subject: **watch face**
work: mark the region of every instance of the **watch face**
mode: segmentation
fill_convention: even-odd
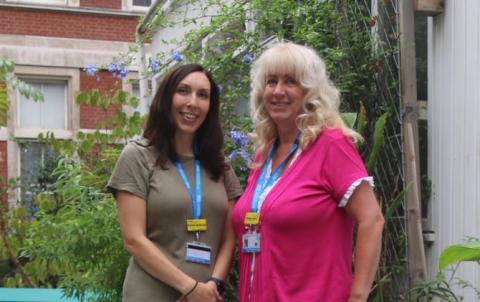
[[[220,295],[223,295],[225,291],[225,288],[224,283],[222,280],[213,277],[209,279],[214,282]]]

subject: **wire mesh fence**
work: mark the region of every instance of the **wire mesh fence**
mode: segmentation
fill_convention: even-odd
[[[389,112],[385,127],[384,140],[374,172],[376,189],[386,220],[380,264],[377,276],[375,292],[372,299],[376,301],[399,301],[408,300],[409,283],[407,267],[408,260],[407,253],[407,241],[404,190],[402,111],[400,99],[399,76],[400,69],[399,48],[399,30],[398,26],[399,14],[399,0],[359,0],[353,2],[354,13],[371,16],[363,21],[363,30],[370,32],[376,41],[372,50],[378,53],[380,58],[375,66],[378,70],[375,76],[375,90],[377,95],[373,101],[369,103],[369,110],[372,114],[369,118],[376,120],[385,112]]]

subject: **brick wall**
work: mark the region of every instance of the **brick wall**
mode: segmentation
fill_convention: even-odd
[[[80,7],[104,8],[111,9],[121,9],[122,5],[121,0],[81,0],[80,3]]]
[[[80,77],[80,91],[86,91],[94,89],[98,89],[102,93],[114,91],[121,88],[121,80],[115,77],[107,71],[99,71],[98,78],[94,76],[88,76],[82,71]],[[122,108],[119,106],[112,106],[105,112],[98,108],[88,105],[82,105],[80,108],[80,128],[87,129],[95,129],[98,123],[105,118],[113,116],[117,110]]]
[[[69,38],[76,38],[113,41],[131,42],[135,42],[135,31],[138,21],[136,17],[93,15],[62,12],[36,11],[25,9],[10,9],[2,8],[0,11],[0,33],[4,34],[46,36]],[[100,2],[109,2],[105,0]]]

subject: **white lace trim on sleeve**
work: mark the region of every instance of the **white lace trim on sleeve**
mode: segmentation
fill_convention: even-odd
[[[345,207],[349,200],[351,196],[355,190],[363,181],[367,181],[371,187],[374,187],[374,182],[373,177],[369,176],[367,177],[363,177],[358,179],[352,183],[344,195],[338,206],[341,207]]]

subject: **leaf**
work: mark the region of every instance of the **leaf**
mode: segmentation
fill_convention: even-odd
[[[406,191],[407,193],[410,188],[410,185],[408,185],[400,192],[396,195],[394,199],[390,204],[385,213],[384,217],[385,221],[389,221],[397,209],[398,208],[402,205]]]
[[[368,157],[366,166],[368,171],[372,173],[375,166],[378,155],[379,152],[383,144],[384,140],[384,133],[386,121],[388,116],[388,111],[381,116],[380,117],[375,124],[374,130],[373,141],[373,145]]]
[[[342,119],[349,128],[353,128],[355,124],[357,117],[357,113],[353,112],[348,112],[344,113],[341,113],[341,117]]]
[[[5,88],[2,84],[2,86],[0,86],[0,126],[6,126],[8,114],[9,106],[9,102],[7,93]]]
[[[464,243],[450,246],[445,249],[440,256],[439,263],[439,269],[444,270],[448,266],[459,262],[468,261],[480,261],[480,239],[472,239]]]
[[[359,112],[357,117],[356,130],[358,133],[362,134],[364,130],[367,123],[366,110],[362,102],[361,101]]]

